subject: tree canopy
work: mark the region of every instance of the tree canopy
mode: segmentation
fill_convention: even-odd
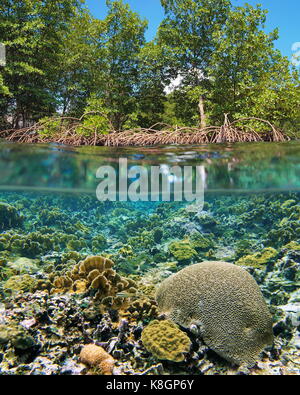
[[[149,127],[157,122],[190,126],[221,125],[226,113],[231,121],[240,117],[260,117],[270,121],[290,134],[297,133],[300,128],[300,95],[299,70],[274,47],[279,35],[277,30],[266,34],[265,27],[267,11],[258,6],[236,7],[228,0],[160,0],[166,14],[153,41],[147,42],[145,38],[147,23],[122,0],[107,0],[107,16],[102,20],[92,17],[83,0],[3,0],[0,5],[0,42],[6,45],[7,57],[6,67],[0,66],[0,127],[22,127],[50,116],[80,117],[85,114],[85,122],[97,125],[99,133],[107,133],[111,130],[119,131],[136,127]]]

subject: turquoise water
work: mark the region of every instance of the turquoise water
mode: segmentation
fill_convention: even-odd
[[[207,173],[207,192],[245,191],[249,192],[269,190],[282,191],[300,191],[300,163],[299,158],[300,146],[299,142],[278,143],[261,143],[193,146],[177,146],[122,148],[96,147],[71,147],[52,144],[36,146],[2,142],[0,148],[1,189],[8,190],[20,189],[25,190],[34,189],[38,191],[51,190],[94,193],[97,185],[96,172],[101,165],[108,165],[117,168],[119,158],[127,158],[129,167],[138,165],[147,167],[157,165],[204,166]]]
[[[163,280],[189,266],[203,261],[232,263],[250,273],[257,283],[273,318],[273,330],[277,346],[267,347],[257,359],[262,365],[250,368],[247,374],[275,374],[280,367],[287,374],[298,373],[299,355],[300,169],[300,144],[296,142],[277,144],[261,143],[211,146],[118,148],[96,147],[75,148],[57,145],[24,145],[1,142],[0,150],[0,374],[86,374],[87,368],[80,358],[80,347],[92,343],[101,346],[114,360],[114,374],[176,374],[227,374],[238,369],[207,345],[203,339],[180,325],[180,330],[188,336],[191,346],[180,362],[160,357],[143,344],[141,334],[145,328],[161,314],[155,295]],[[99,166],[111,166],[119,177],[119,158],[127,159],[128,169],[140,166],[150,172],[151,166],[162,166],[168,172],[168,166],[200,166],[204,191],[204,204],[196,207],[192,202],[100,201],[95,197],[99,181],[95,175]],[[95,284],[96,274],[89,274],[100,267],[91,264],[85,274],[78,274],[77,267],[93,255],[112,260],[114,273]],[[282,365],[283,355],[289,355],[289,362]],[[93,367],[97,374],[103,373],[99,367]],[[168,173],[170,184],[174,180]]]

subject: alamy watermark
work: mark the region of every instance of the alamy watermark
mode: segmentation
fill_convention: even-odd
[[[6,66],[6,49],[4,44],[0,43],[0,66]]]
[[[128,162],[126,158],[120,158],[117,168],[110,166],[103,166],[99,167],[96,173],[97,179],[101,180],[98,185],[96,191],[96,196],[99,201],[129,201],[136,202],[140,201],[165,202],[189,202],[197,204],[200,210],[204,202],[205,170],[203,166],[171,166],[166,165],[154,166],[128,166]]]

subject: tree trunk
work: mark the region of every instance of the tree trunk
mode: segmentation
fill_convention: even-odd
[[[24,128],[28,125],[26,125],[27,121],[26,115],[24,110],[22,113],[22,128]]]
[[[200,127],[202,129],[206,127],[206,117],[204,107],[204,97],[201,95],[199,98],[198,108],[199,108]]]

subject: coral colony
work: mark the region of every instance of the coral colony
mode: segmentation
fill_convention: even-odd
[[[251,275],[242,268],[227,262],[211,261],[188,266],[177,273],[164,280],[158,290],[156,298],[159,308],[165,315],[185,328],[197,329],[206,344],[225,359],[238,365],[255,363],[259,354],[265,346],[273,344],[272,318],[259,287]]]
[[[249,374],[299,374],[299,317],[300,198],[298,193],[235,195],[209,194],[201,210],[184,202],[100,202],[92,196],[77,195],[1,192],[0,197],[0,355],[0,369],[2,374],[120,374],[125,375],[148,374],[235,374],[242,372]],[[116,387],[123,384],[110,382]]]

